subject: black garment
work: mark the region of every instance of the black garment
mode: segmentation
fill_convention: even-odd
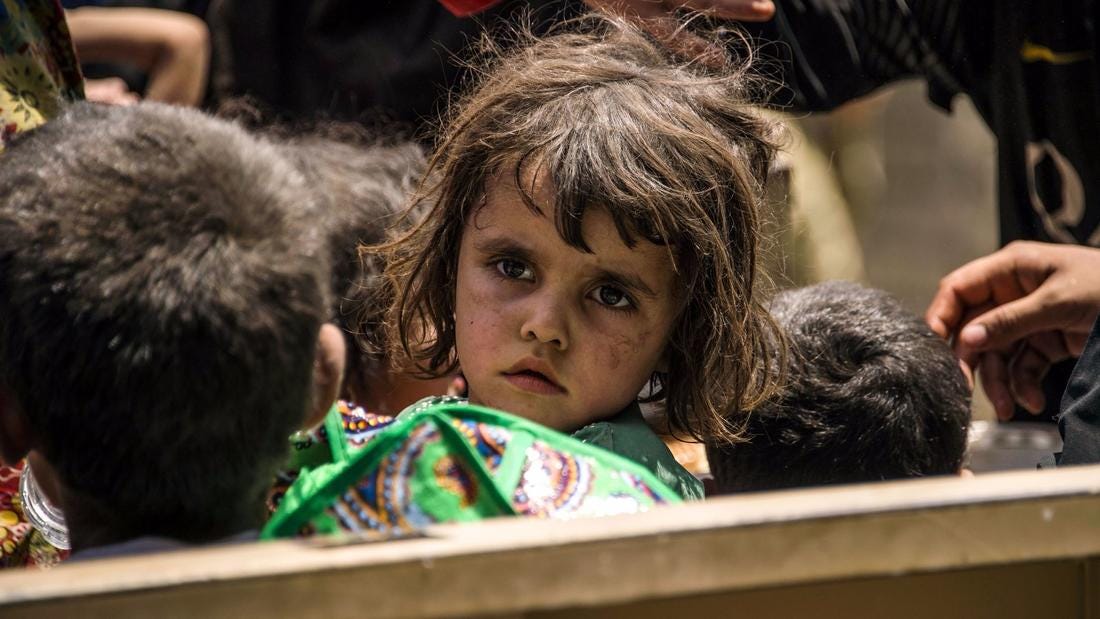
[[[998,140],[1000,228],[1002,242],[1021,239],[1100,245],[1100,115],[1096,55],[1095,8],[1093,0],[776,0],[777,12],[774,22],[746,25],[753,34],[766,42],[761,51],[774,60],[787,89],[779,100],[807,110],[828,110],[898,79],[916,77],[927,81],[931,101],[947,109],[955,94],[969,95]]]
[[[1003,243],[1018,239],[1100,245],[1100,98],[1097,62],[1096,4],[1091,0],[776,0],[777,12],[774,22],[746,26],[763,41],[761,52],[772,61],[786,87],[776,102],[807,110],[828,110],[902,77],[926,80],[931,101],[947,109],[956,94],[968,95],[996,137],[998,145],[999,234]],[[1050,419],[1072,365],[1056,364],[1044,382]],[[1018,408],[1017,419],[1036,419]]]
[[[1063,441],[1063,451],[1055,456],[1058,465],[1091,464],[1100,463],[1100,319],[1094,326],[1085,348],[1074,369],[1061,402],[1061,411],[1058,422]]]
[[[429,127],[443,110],[451,91],[469,75],[463,65],[467,50],[485,32],[493,33],[527,15],[537,33],[560,19],[579,13],[579,0],[506,0],[473,18],[454,17],[436,0],[242,0],[224,0],[210,16],[218,59],[213,82],[219,98],[249,95],[289,117],[310,118],[321,115],[337,119],[401,123],[416,128]]]

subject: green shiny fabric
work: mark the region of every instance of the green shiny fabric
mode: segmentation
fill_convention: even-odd
[[[331,462],[311,468],[303,468],[262,533],[263,539],[342,532],[405,535],[435,523],[472,521],[490,517],[513,515],[547,518],[593,517],[645,511],[658,505],[682,502],[679,495],[639,463],[521,418],[454,399],[436,398],[413,406],[359,449],[350,450],[334,445]],[[622,437],[617,430],[609,433],[616,442]],[[338,436],[335,420],[330,435]]]
[[[574,432],[572,436],[581,441],[613,452],[645,467],[664,483],[675,491],[685,500],[704,500],[704,487],[696,477],[677,462],[668,448],[644,420],[639,405],[635,403],[611,419],[590,424]]]

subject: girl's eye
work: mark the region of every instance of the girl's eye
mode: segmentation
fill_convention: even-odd
[[[613,308],[622,309],[630,308],[633,304],[629,297],[621,290],[613,286],[603,285],[595,290],[595,296],[597,301],[602,304]]]
[[[529,280],[533,280],[533,274],[529,266],[522,262],[514,259],[503,258],[496,262],[496,268],[503,276],[510,279]]]

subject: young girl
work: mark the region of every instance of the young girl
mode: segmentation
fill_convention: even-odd
[[[388,249],[386,274],[397,293],[390,317],[396,358],[406,357],[430,377],[461,371],[468,384],[470,401],[523,416],[638,461],[686,498],[702,498],[701,487],[675,460],[641,418],[637,399],[663,400],[671,430],[701,439],[733,439],[738,427],[724,419],[729,411],[750,409],[774,387],[768,359],[780,337],[754,294],[759,211],[766,173],[773,150],[773,128],[748,108],[746,69],[727,66],[720,73],[691,62],[678,62],[644,33],[614,20],[593,18],[584,33],[553,36],[499,56],[479,86],[458,105],[429,164],[429,179],[417,197],[432,206],[421,223]]]

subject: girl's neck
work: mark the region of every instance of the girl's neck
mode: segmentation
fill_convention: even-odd
[[[449,386],[453,379],[449,377],[430,379],[421,379],[406,373],[392,373],[369,377],[364,381],[365,387],[362,394],[352,390],[352,400],[370,412],[388,415],[396,415],[408,406],[427,396],[446,395]]]

